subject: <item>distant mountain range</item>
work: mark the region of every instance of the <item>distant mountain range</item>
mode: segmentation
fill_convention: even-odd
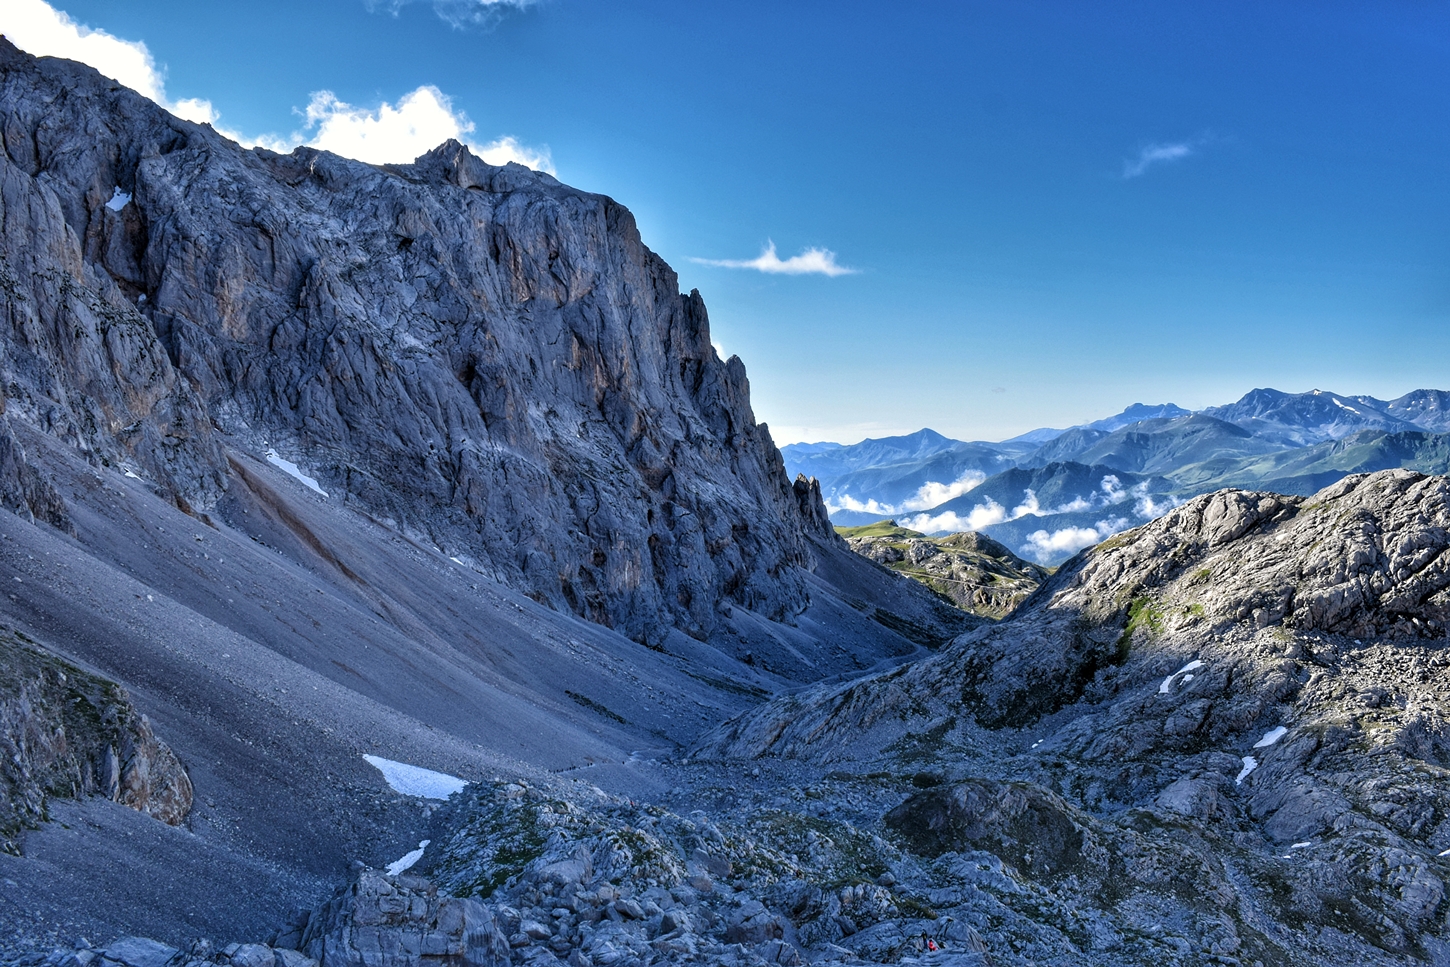
[[[1193,496],[1229,486],[1307,495],[1350,473],[1402,467],[1437,473],[1450,472],[1450,392],[1422,388],[1391,401],[1319,391],[1296,394],[1257,388],[1234,403],[1193,412],[1172,404],[1136,404],[1113,416],[1066,429],[1043,428],[1000,442],[956,441],[932,430],[847,445],[832,443],[793,444],[782,448],[788,471],[818,478],[834,524],[854,527],[890,518],[929,535],[979,530],[1040,564],[1055,564],[1111,534],[1149,520]]]

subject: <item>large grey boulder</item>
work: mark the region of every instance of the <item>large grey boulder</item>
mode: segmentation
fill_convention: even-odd
[[[428,881],[410,877],[390,877],[378,871],[364,870],[355,882],[310,917],[302,937],[302,951],[326,967],[416,967],[424,963],[438,967],[492,967],[509,963],[509,945],[489,908],[476,900],[444,896]]]

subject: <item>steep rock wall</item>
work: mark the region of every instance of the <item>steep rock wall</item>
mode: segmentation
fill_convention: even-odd
[[[98,461],[133,467],[184,506],[209,507],[228,487],[227,447],[277,452],[317,478],[328,494],[477,563],[542,600],[651,642],[673,627],[707,638],[725,601],[786,622],[809,604],[802,572],[813,564],[806,532],[834,541],[817,488],[790,482],[766,427],[754,421],[743,363],[716,357],[699,293],[681,295],[674,271],[643,245],[630,212],[607,197],[577,191],[521,166],[491,167],[451,141],[409,165],[378,168],[305,148],[286,155],[246,150],[75,63],[31,57],[0,41],[0,371],[11,416],[67,441]]]

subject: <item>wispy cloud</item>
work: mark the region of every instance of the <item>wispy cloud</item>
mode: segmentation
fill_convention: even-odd
[[[429,0],[436,15],[456,30],[471,27],[492,27],[510,10],[521,10],[535,5],[540,0]],[[385,10],[396,16],[403,6],[424,0],[364,0],[367,7],[370,11]]]
[[[0,32],[22,49],[37,56],[54,56],[83,62],[150,99],[185,120],[212,124],[218,132],[246,147],[263,147],[284,153],[304,144],[368,163],[406,163],[451,138],[466,144],[477,156],[497,166],[511,161],[555,174],[548,148],[526,146],[510,135],[481,144],[468,140],[477,127],[439,88],[427,84],[401,97],[395,105],[385,102],[374,108],[362,108],[342,102],[330,91],[315,92],[302,115],[303,128],[288,135],[265,134],[253,137],[221,126],[219,113],[209,101],[199,98],[170,99],[165,89],[165,72],[154,59],[144,42],[125,40],[77,22],[43,0],[0,0]],[[495,4],[526,6],[534,0],[494,0]],[[487,6],[486,0],[467,0],[472,4]]]
[[[750,269],[773,274],[820,274],[832,277],[854,274],[859,270],[837,265],[835,252],[822,248],[807,248],[800,254],[783,260],[779,258],[776,247],[771,240],[757,258],[749,260],[717,260],[691,257],[690,261],[700,264],[730,268]]]
[[[1184,502],[1172,495],[1149,495],[1147,480],[1126,489],[1116,474],[1106,474],[1099,482],[1098,490],[1052,507],[1043,507],[1034,489],[1025,488],[1021,502],[1010,510],[988,496],[965,515],[949,512],[934,514],[927,512],[899,519],[901,526],[933,535],[971,530],[978,531],[986,527],[1031,516],[1044,517],[1102,509],[1114,515],[1090,527],[1072,526],[1051,530],[1043,529],[1030,533],[1022,551],[1043,563],[1066,551],[1072,553],[1133,525],[1133,517],[1127,516],[1125,504],[1133,500],[1132,514],[1142,521],[1152,519],[1180,506]]]
[[[964,516],[950,511],[937,514],[921,514],[898,521],[901,526],[932,535],[976,531],[1012,519],[1007,510],[994,500],[987,498],[984,503],[977,505]]]
[[[872,514],[885,517],[896,513],[896,508],[892,505],[882,503],[873,498],[862,501],[849,494],[842,494],[825,501],[828,513],[832,513],[841,510]]]
[[[1129,179],[1139,177],[1156,165],[1179,161],[1196,154],[1201,146],[1200,140],[1179,142],[1150,144],[1141,148],[1137,157],[1124,160],[1122,178]]]

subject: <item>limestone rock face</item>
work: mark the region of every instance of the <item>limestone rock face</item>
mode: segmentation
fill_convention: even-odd
[[[191,809],[193,791],[189,777],[174,753],[156,737],[148,720],[136,711],[122,688],[67,663],[33,641],[22,640],[16,633],[0,628],[0,849],[18,853],[22,830],[44,819],[46,798],[99,794],[174,826],[183,823]]]
[[[0,369],[11,416],[74,444],[97,461],[133,468],[180,501],[203,510],[228,488],[227,446],[277,454],[299,466],[330,495],[480,564],[539,599],[649,641],[673,626],[702,639],[714,628],[722,601],[786,621],[809,603],[802,572],[813,564],[806,532],[834,541],[817,486],[790,482],[766,427],[754,421],[743,363],[716,357],[702,298],[679,293],[676,274],[643,244],[630,212],[608,198],[579,191],[520,166],[492,167],[451,141],[408,165],[379,168],[304,148],[285,156],[241,149],[206,127],[184,122],[79,64],[32,57],[0,44],[0,300]]]
[[[25,453],[4,415],[3,397],[0,397],[0,506],[32,521],[42,521],[61,530],[73,533],[74,529],[67,512],[63,498],[44,476],[27,462]]]

